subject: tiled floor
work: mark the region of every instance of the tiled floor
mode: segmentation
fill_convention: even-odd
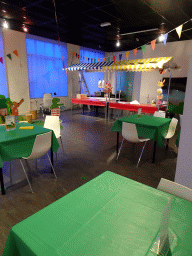
[[[167,151],[163,148],[157,146],[156,163],[152,164],[151,162],[153,142],[148,143],[142,157],[139,168],[136,167],[142,145],[135,145],[131,143],[125,142],[118,161],[116,159],[116,133],[109,130],[115,120],[108,121],[101,117],[96,117],[93,115],[82,115],[80,110],[75,110],[71,116],[71,111],[62,112],[61,117],[63,121],[63,130],[61,130],[65,151],[64,156],[61,147],[58,153],[58,160],[55,164],[55,169],[58,179],[56,180],[50,172],[50,166],[45,156],[45,161],[38,159],[38,171],[35,170],[35,164],[31,161],[32,173],[32,186],[35,194],[32,194],[26,181],[21,182],[14,186],[8,187],[4,196],[0,195],[0,255],[5,245],[11,227],[31,215],[87,182],[107,170],[111,171],[145,184],[156,188],[159,182],[161,177],[172,180],[174,179],[176,164],[177,150],[175,147],[175,137],[170,140],[170,147]],[[13,176],[13,182],[22,180],[24,176],[19,162],[14,160],[12,164]],[[4,169],[5,182],[9,185],[9,174],[8,165]],[[120,141],[122,139],[120,134]]]

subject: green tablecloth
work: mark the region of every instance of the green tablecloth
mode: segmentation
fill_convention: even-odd
[[[4,251],[3,256],[32,256],[36,255],[41,256],[51,256],[55,255],[64,256],[105,256],[111,255],[116,256],[123,255],[134,256],[155,255],[149,251],[159,231],[162,212],[167,203],[169,198],[173,198],[169,228],[177,235],[177,246],[172,253],[172,255],[191,255],[192,249],[191,236],[192,238],[192,203],[142,184],[111,172],[107,171],[101,175],[48,206],[25,220],[12,227]]]
[[[163,140],[168,131],[171,120],[170,118],[163,118],[151,116],[147,116],[141,115],[141,116],[138,120],[138,115],[130,115],[132,116],[125,117],[117,120],[113,125],[111,129],[111,131],[121,132],[122,130],[122,122],[132,123],[137,125],[136,126],[137,132],[139,137],[143,137],[148,138],[152,140],[156,140],[158,145],[163,148]]]
[[[45,133],[51,130],[47,129],[46,129],[42,127],[34,125],[34,128],[31,130],[20,130],[19,127],[22,126],[29,126],[32,124],[24,123],[21,123],[17,124],[16,129],[11,131],[6,131],[6,127],[4,126],[0,126],[0,167],[4,166],[3,165],[3,161],[8,161],[21,158],[22,157],[27,157],[31,154],[35,139],[37,135]],[[55,136],[54,132],[52,132],[52,145],[51,145],[53,152],[55,152],[56,153],[59,147],[59,144]]]
[[[180,136],[180,131],[177,136],[176,143],[177,148],[179,146]]]

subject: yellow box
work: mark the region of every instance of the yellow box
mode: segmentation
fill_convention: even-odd
[[[76,97],[78,99],[87,99],[87,94],[77,94]]]

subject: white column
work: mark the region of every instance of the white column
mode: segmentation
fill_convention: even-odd
[[[191,48],[190,60],[189,62],[188,73],[186,91],[185,95],[184,108],[182,124],[178,154],[176,170],[175,178],[175,182],[176,182],[187,187],[192,189],[192,50]]]

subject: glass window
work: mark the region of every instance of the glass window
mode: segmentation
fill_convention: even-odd
[[[42,98],[44,93],[52,93],[53,97],[55,92],[57,96],[68,96],[67,79],[67,75],[65,70],[63,70],[67,63],[67,49],[66,44],[62,43],[54,43],[48,42],[48,39],[42,40],[35,39],[31,39],[32,36],[30,34],[30,38],[26,38],[28,68],[29,84],[30,98]]]

